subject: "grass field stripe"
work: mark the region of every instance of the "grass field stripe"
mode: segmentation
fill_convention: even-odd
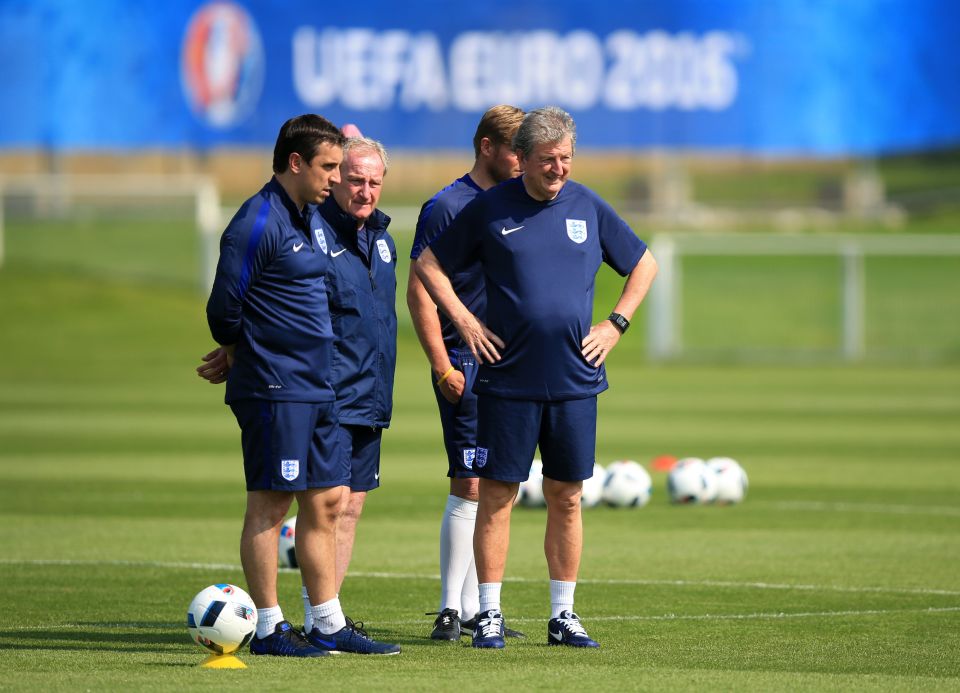
[[[755,501],[750,505],[763,505],[783,510],[806,510],[820,512],[854,512],[913,515],[926,515],[960,517],[960,507],[942,506],[922,506],[854,503],[807,501],[783,501],[773,502]]]
[[[584,619],[588,624],[593,622],[694,621],[751,620],[771,620],[809,618],[827,618],[888,615],[895,614],[944,614],[960,612],[960,606],[953,607],[936,607],[909,609],[881,609],[799,612],[759,612],[739,614],[684,614],[597,616],[588,616]],[[12,626],[7,629],[16,632],[62,630],[89,630],[90,623],[57,623],[46,625]],[[154,630],[158,628],[180,628],[182,623],[166,623],[144,622],[142,623],[101,623],[96,625],[107,628]],[[391,620],[377,621],[380,626],[424,625],[425,621],[420,619],[407,619]],[[511,617],[507,620],[511,623],[541,623],[547,620],[543,617]]]
[[[960,596],[960,591],[931,588],[906,588],[865,586],[859,587],[828,585],[700,580],[668,580],[580,578],[577,584],[659,586],[696,587],[714,587],[735,589],[786,590],[856,593],[936,595],[941,596]],[[106,560],[32,559],[28,560],[0,559],[0,565],[69,566],[98,566],[143,567],[170,569],[215,570],[242,571],[240,564]],[[350,572],[348,577],[382,579],[440,580],[439,574],[402,573],[373,571],[375,572]],[[522,583],[543,583],[547,578],[505,577],[503,582]],[[296,573],[297,569],[280,568],[281,573]]]

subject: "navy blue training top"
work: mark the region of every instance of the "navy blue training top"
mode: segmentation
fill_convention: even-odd
[[[624,277],[634,269],[647,247],[607,203],[586,187],[569,180],[554,199],[543,203],[528,196],[520,177],[505,182],[477,196],[430,246],[448,275],[477,260],[484,274],[487,302],[486,325],[506,343],[500,363],[481,365],[473,391],[506,398],[542,401],[560,401],[594,396],[607,388],[605,367],[595,368],[581,354],[581,343],[591,327],[595,275],[603,261]]]
[[[327,402],[335,400],[331,379],[331,355],[333,336],[328,308],[325,278],[328,266],[328,239],[330,232],[314,206],[308,204],[302,214],[276,179],[272,178],[261,190],[242,205],[221,236],[219,261],[206,312],[213,338],[222,345],[236,344],[235,362],[227,378],[225,402],[245,399],[305,402]]]
[[[432,240],[444,232],[457,214],[483,190],[470,178],[469,174],[465,174],[437,193],[422,206],[418,219],[410,257],[415,261]],[[468,266],[455,272],[450,276],[454,291],[467,308],[482,320],[485,316],[486,298],[484,291],[483,274],[478,264],[474,262]],[[439,315],[443,340],[447,350],[466,347],[456,329],[446,315],[441,311]]]
[[[358,232],[355,218],[344,212],[331,195],[318,209],[333,233],[329,238],[329,265],[327,275],[327,291],[334,336],[332,379],[336,392],[340,423],[386,428],[391,420],[393,387],[396,362],[397,318],[395,305],[397,252],[392,238],[387,230],[391,218],[377,209],[366,221],[364,228]]]

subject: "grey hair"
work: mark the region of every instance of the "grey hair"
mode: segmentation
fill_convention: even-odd
[[[555,106],[549,106],[529,111],[522,122],[513,139],[513,149],[528,158],[536,146],[546,143],[558,143],[569,135],[572,148],[575,152],[576,140],[576,128],[573,118],[564,110]]]
[[[351,137],[347,138],[343,146],[343,156],[345,161],[349,152],[353,150],[371,151],[376,153],[380,158],[384,167],[384,175],[386,175],[389,165],[389,157],[382,143],[371,138],[365,137]]]

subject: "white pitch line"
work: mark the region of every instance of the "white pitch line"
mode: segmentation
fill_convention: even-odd
[[[626,622],[649,621],[686,621],[766,620],[829,617],[843,617],[900,614],[931,614],[960,612],[960,606],[954,607],[934,607],[910,609],[881,609],[802,612],[759,612],[735,614],[679,614],[645,615],[587,616],[587,622]],[[523,617],[515,618],[511,616],[508,620],[512,623],[533,623],[545,621],[546,617]],[[377,625],[399,625],[420,624],[423,620],[409,620],[381,621],[377,620]]]
[[[597,578],[580,578],[577,584],[688,587],[714,587],[728,589],[789,590],[819,592],[934,595],[941,596],[960,596],[960,591],[931,588],[909,588],[866,586],[849,586],[788,583],[745,582],[706,580],[601,579]],[[114,560],[95,560],[41,559],[21,560],[0,558],[0,565],[69,566],[100,566],[141,567],[167,569],[212,570],[242,571],[240,564]],[[379,579],[440,580],[439,575],[395,572],[358,572],[349,572],[349,577]],[[541,583],[545,578],[505,577],[504,582],[521,583]],[[297,570],[281,568],[281,572],[290,573]]]
[[[960,517],[960,507],[946,506],[925,506],[882,504],[831,502],[809,501],[754,501],[751,505],[766,505],[782,510],[803,510],[819,512],[856,512],[880,514],[913,515],[923,515]]]

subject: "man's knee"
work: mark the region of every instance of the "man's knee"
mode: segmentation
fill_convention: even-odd
[[[479,497],[479,479],[476,477],[455,477],[450,479],[450,494],[463,499],[476,502]]]
[[[580,508],[582,491],[582,482],[565,482],[544,478],[543,487],[544,498],[549,509],[562,512],[574,512]]]
[[[364,507],[366,492],[358,491],[360,492],[353,492],[345,493],[341,503],[340,516],[340,521],[345,521],[355,523],[358,521]]]
[[[293,499],[293,494],[275,491],[268,491],[248,491],[245,518],[245,524],[254,528],[258,531],[279,525],[285,518]]]
[[[349,493],[343,486],[330,488],[312,489],[297,495],[299,507],[298,519],[305,515],[310,517],[309,522],[321,526],[334,526],[340,514],[342,507],[343,497]]]
[[[519,483],[509,482],[483,478],[479,482],[479,499],[480,505],[494,511],[511,509],[518,491]]]

